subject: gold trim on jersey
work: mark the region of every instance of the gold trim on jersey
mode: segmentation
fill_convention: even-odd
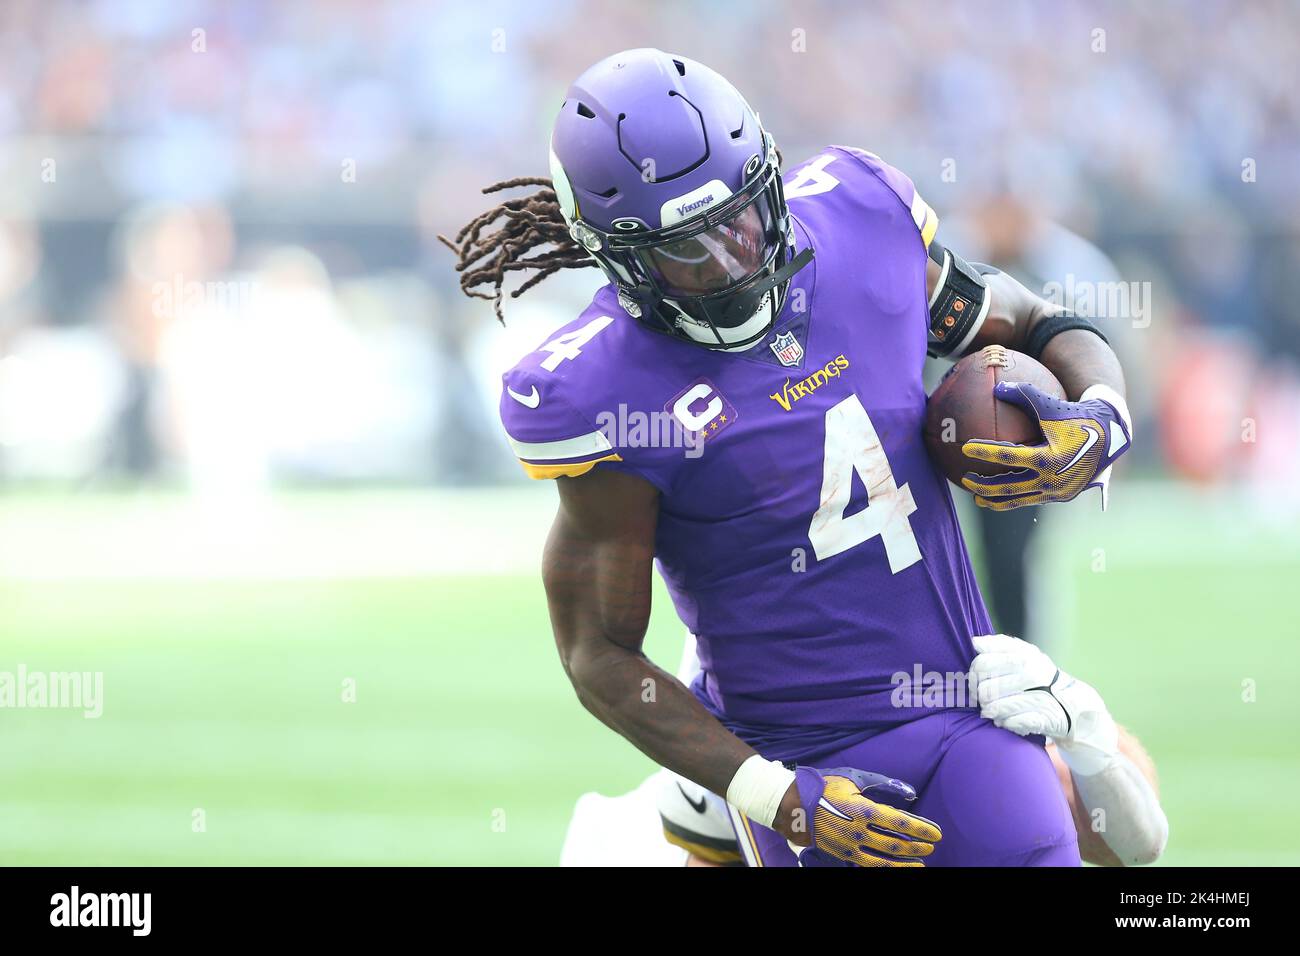
[[[932,208],[920,197],[919,193],[914,192],[911,208],[911,213],[913,220],[921,234],[924,246],[928,248],[937,230],[939,223],[939,218]]]
[[[606,461],[622,461],[621,456],[615,453],[588,461],[554,464],[539,464],[521,460],[520,462],[529,477],[538,480],[562,477],[577,477],[587,473],[598,463]]]

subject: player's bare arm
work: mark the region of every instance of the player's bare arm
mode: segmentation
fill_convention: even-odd
[[[618,472],[596,470],[577,478],[558,478],[560,506],[543,555],[543,577],[554,634],[564,667],[584,707],[653,760],[744,807],[798,846],[812,846],[815,833],[827,859],[849,859],[869,865],[917,865],[910,861],[929,853],[940,832],[931,822],[872,800],[873,793],[904,801],[916,798],[910,787],[888,777],[846,768],[823,772],[804,767],[791,770],[774,761],[766,761],[713,717],[686,687],[641,652],[651,610],[651,583],[659,493],[648,481]],[[843,819],[859,816],[875,822],[862,825],[867,834],[838,846],[838,833],[824,826],[828,800]]]
[[[968,351],[976,351],[988,345],[1000,345],[1025,353],[1035,329],[1045,320],[1060,313],[1060,307],[1038,296],[1008,273],[997,271],[984,274],[991,299],[989,313]],[[1084,329],[1068,329],[1052,337],[1044,347],[1039,360],[1056,376],[1071,401],[1077,401],[1089,386],[1105,384],[1121,395],[1125,394],[1124,375],[1118,358],[1108,343],[1096,334]],[[940,269],[931,259],[927,271],[927,286],[932,294]]]
[[[942,335],[946,327],[960,332],[968,321],[971,329],[951,352],[938,351],[955,359],[994,344],[1020,351],[1041,362],[1058,380],[1068,401],[1058,401],[1029,383],[998,383],[994,393],[999,400],[1011,402],[1039,421],[1046,441],[1030,446],[990,441],[968,441],[962,450],[968,458],[1007,466],[1008,472],[990,477],[970,473],[962,481],[963,486],[975,493],[978,505],[998,510],[1072,499],[1088,487],[1101,487],[1105,504],[1111,465],[1132,443],[1132,424],[1125,400],[1125,382],[1119,360],[1099,329],[1090,322],[1034,294],[1015,278],[992,267],[970,264],[934,241],[927,266],[927,288],[931,307],[932,333]],[[980,317],[966,319],[962,312]]]
[[[724,794],[735,772],[755,751],[725,729],[680,682],[641,653],[651,608],[651,582],[659,492],[646,481],[631,475],[597,469],[581,478],[558,478],[560,505],[543,554],[543,577],[554,634],[563,665],[583,706],[652,759],[715,792]]]

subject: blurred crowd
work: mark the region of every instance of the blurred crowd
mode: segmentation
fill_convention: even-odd
[[[494,417],[499,373],[583,305],[598,280],[594,270],[557,275],[509,306],[503,330],[487,304],[460,296],[449,252],[435,241],[490,203],[477,188],[504,177],[546,174],[546,135],[567,83],[595,59],[628,46],[660,46],[711,64],[746,93],[790,161],[833,141],[866,147],[907,172],[942,219],[941,236],[968,257],[1010,266],[1041,291],[1055,282],[1067,299],[1124,290],[1124,306],[1097,318],[1125,357],[1143,434],[1135,466],[1210,482],[1244,475],[1275,482],[1300,472],[1300,312],[1283,286],[1300,271],[1300,8],[1289,2],[1114,3],[956,2],[631,2],[433,3],[410,0],[8,0],[0,10],[0,480],[180,481],[199,487],[253,487],[276,481],[410,481],[465,485],[518,477]]]

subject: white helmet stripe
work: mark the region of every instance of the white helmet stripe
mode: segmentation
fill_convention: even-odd
[[[571,225],[578,214],[576,199],[568,178],[553,148],[549,152],[549,163],[551,176],[559,207],[567,225]]]

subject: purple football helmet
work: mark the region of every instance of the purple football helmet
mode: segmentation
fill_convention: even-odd
[[[718,74],[698,62],[652,49],[635,49],[616,54],[590,67],[569,89],[552,132],[550,166],[559,204],[574,240],[595,258],[617,289],[622,309],[649,327],[715,349],[744,348],[758,343],[772,327],[791,277],[813,258],[810,248],[795,256],[793,230],[783,193],[775,144],[739,92]]]

